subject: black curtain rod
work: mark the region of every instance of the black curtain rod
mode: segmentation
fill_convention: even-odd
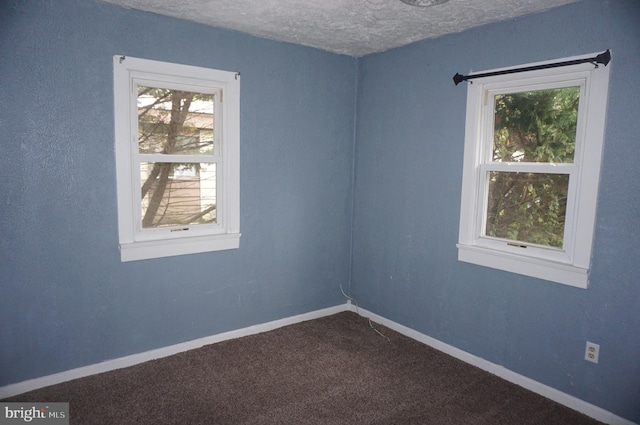
[[[534,66],[511,69],[499,71],[475,74],[464,76],[458,73],[452,78],[456,86],[461,82],[472,79],[477,78],[501,75],[523,72],[537,70],[553,68],[565,66],[575,65],[583,63],[593,63],[597,68],[599,63],[607,66],[611,59],[611,54],[608,48],[606,51],[592,58],[587,58],[581,59],[547,64]]]

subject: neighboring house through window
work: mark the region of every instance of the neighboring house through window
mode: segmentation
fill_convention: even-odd
[[[462,195],[458,249],[459,260],[583,288],[587,288],[594,227],[610,66],[585,63],[576,65],[473,79],[468,85]],[[583,56],[563,60],[575,60]]]
[[[240,235],[239,220],[239,73],[120,56],[114,56],[114,88],[117,188],[120,248],[122,261],[127,261],[238,248]]]

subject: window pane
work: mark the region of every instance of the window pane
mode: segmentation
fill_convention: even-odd
[[[496,95],[494,99],[494,136],[492,160],[496,162],[539,162],[572,163],[574,157],[580,87],[570,87]]]
[[[141,186],[142,228],[153,228],[167,226],[217,223],[216,204],[216,163],[161,163],[143,162],[140,167],[141,179]]]
[[[497,172],[491,171],[489,175],[489,183],[485,235],[493,237],[558,248],[562,248],[565,222],[569,176],[564,174],[523,173],[511,172]]]
[[[138,137],[140,153],[191,154],[212,154],[214,146],[214,95],[142,86],[138,86]]]

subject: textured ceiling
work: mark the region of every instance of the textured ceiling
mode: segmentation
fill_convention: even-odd
[[[266,38],[309,46],[333,52],[357,57],[385,50],[429,38],[548,9],[579,0],[451,0],[441,5],[426,7],[415,7],[407,5],[398,0],[173,0],[100,0],[113,4],[234,30]]]

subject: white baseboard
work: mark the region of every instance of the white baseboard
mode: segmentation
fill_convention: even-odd
[[[546,385],[505,368],[426,335],[400,324],[370,312],[365,309],[348,304],[348,309],[358,314],[397,332],[425,344],[442,352],[488,372],[517,385],[543,396],[604,423],[612,425],[636,425],[635,423],[614,414],[608,411]]]
[[[260,333],[297,323],[335,314],[349,309],[347,303],[336,306],[273,321],[198,339],[156,349],[70,370],[5,386],[0,388],[0,399],[6,398],[48,386],[92,375],[135,365],[151,360],[170,356],[182,352],[223,341]]]
[[[44,387],[96,374],[131,366],[215,343],[269,331],[285,326],[335,314],[344,311],[352,311],[383,325],[397,332],[486,371],[600,421],[612,425],[637,425],[632,422],[603,409],[481,358],[395,322],[356,306],[349,301],[347,303],[315,311],[202,338],[153,350],[123,357],[10,385],[0,388],[0,399],[9,397]]]

